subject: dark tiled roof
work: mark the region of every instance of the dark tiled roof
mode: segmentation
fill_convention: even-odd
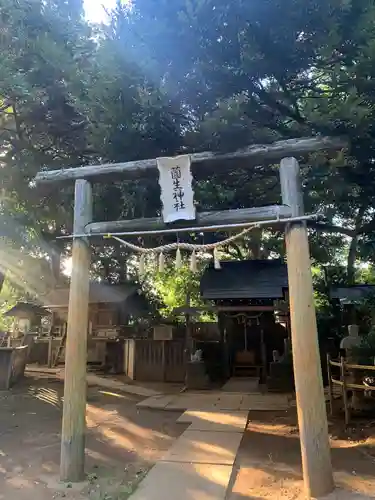
[[[119,303],[127,301],[128,298],[137,293],[137,287],[131,284],[117,285],[111,285],[104,283],[90,282],[89,304],[100,303]],[[57,288],[51,291],[41,298],[41,299],[46,307],[61,307],[68,306],[69,300],[69,287],[62,288]]]
[[[245,261],[227,261],[221,262],[221,269],[217,270],[212,266],[206,268],[201,280],[201,294],[204,299],[212,300],[229,299],[238,299],[283,298],[283,289],[288,288],[287,266],[281,260],[249,260]]]
[[[338,299],[344,303],[351,303],[362,300],[367,297],[371,295],[375,294],[375,285],[359,285],[336,287],[332,287],[330,290],[330,297],[333,299]]]
[[[45,308],[38,305],[26,302],[19,302],[6,312],[5,311],[4,316],[12,317],[12,316],[16,317],[24,313],[35,314],[38,316],[47,316],[52,313]]]
[[[90,289],[89,304],[104,303],[108,304],[113,303],[121,304],[121,307],[125,307],[128,313],[135,317],[144,317],[153,311],[153,307],[146,297],[143,293],[138,294],[138,287],[132,284],[112,285],[105,283],[91,282]],[[31,312],[41,316],[48,316],[54,308],[67,308],[69,301],[69,287],[61,287],[50,291],[45,295],[39,297],[41,305],[32,304],[32,303],[19,302],[15,306],[5,313],[6,316],[18,316],[20,313]]]

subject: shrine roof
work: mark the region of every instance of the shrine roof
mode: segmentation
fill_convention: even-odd
[[[26,302],[18,302],[17,304],[4,313],[4,316],[9,317],[23,317],[26,315],[47,316],[51,313],[45,308],[37,304]]]
[[[288,287],[287,266],[282,260],[267,260],[225,261],[220,263],[222,269],[215,269],[213,265],[208,266],[202,276],[200,285],[202,298],[209,300],[236,299],[264,299],[268,298],[275,299],[280,299],[284,297],[284,292]]]
[[[89,301],[90,304],[101,303],[119,303],[124,302],[131,296],[137,293],[137,287],[129,284],[115,285],[111,285],[107,283],[95,282],[90,282]],[[60,288],[56,288],[47,293],[42,299],[44,304],[48,307],[67,307],[69,303],[69,287],[62,287]]]
[[[363,284],[356,284],[358,285],[347,286],[343,286],[331,287],[330,291],[330,295],[331,299],[337,299],[344,304],[349,304],[357,302],[362,300],[374,294],[375,294],[375,285]]]

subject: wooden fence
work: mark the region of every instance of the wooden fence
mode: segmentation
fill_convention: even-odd
[[[345,416],[345,423],[347,426],[350,422],[351,412],[348,395],[348,391],[371,391],[371,388],[363,384],[352,383],[353,375],[356,371],[368,371],[375,372],[375,366],[367,365],[350,364],[345,362],[345,358],[341,357],[339,361],[332,360],[328,354],[327,356],[327,364],[329,387],[329,392],[330,414],[333,415],[333,404],[335,387],[340,389],[341,394],[343,401]],[[340,368],[340,378],[338,379],[333,377],[332,372],[332,367]]]
[[[11,348],[4,347],[0,348],[0,389],[8,389],[20,380],[24,375],[28,350],[29,349],[28,344],[14,348],[10,347]]]
[[[180,341],[164,341],[132,339],[126,339],[124,353],[124,370],[127,375],[135,380],[143,381],[184,382],[185,374],[186,365],[184,357],[184,343]]]

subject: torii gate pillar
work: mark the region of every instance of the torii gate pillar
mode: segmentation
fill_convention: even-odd
[[[60,479],[64,481],[78,482],[84,479],[86,416],[86,373],[88,318],[89,290],[90,246],[86,238],[75,238],[73,242],[72,257],[72,267],[69,300],[65,363],[64,403],[63,412],[61,446]],[[86,180],[81,179],[76,181],[75,186],[74,219],[74,234],[82,233],[88,223],[92,221],[92,191],[91,184]]]
[[[316,321],[307,228],[305,222],[295,222],[287,225],[286,232],[286,247],[288,271],[291,325],[294,372],[298,417],[304,481],[307,498],[324,496],[332,492],[334,488],[327,420]],[[283,203],[291,208],[293,218],[304,214],[298,162],[295,158],[282,158],[280,166],[280,174],[282,197]]]

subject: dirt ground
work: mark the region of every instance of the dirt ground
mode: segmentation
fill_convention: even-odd
[[[11,392],[0,392],[0,500],[47,500],[63,498],[71,500],[126,500],[150,468],[186,428],[186,424],[176,424],[179,412],[137,409],[136,404],[140,399],[134,396],[91,387],[88,392],[87,419],[88,430],[87,445],[87,482],[78,486],[59,484],[60,432],[63,388],[62,383],[52,378],[40,376],[26,377],[26,381]],[[299,443],[295,409],[285,412],[250,412],[248,425],[239,450],[227,500],[258,500],[269,499],[292,500],[303,500]],[[332,439],[332,454],[336,481],[339,485],[364,494],[375,495],[375,424],[368,421],[355,423],[349,431],[344,429],[341,418],[330,421],[330,431]]]
[[[287,412],[250,412],[248,425],[236,459],[235,472],[232,477],[230,491],[227,496],[228,500],[262,500],[260,499],[304,500],[299,438],[296,413],[294,409]],[[339,416],[329,422],[332,452],[332,461],[335,473],[335,481],[338,486],[364,495],[375,496],[375,424],[368,421],[357,421],[346,431],[340,416]]]
[[[36,500],[50,500],[56,498],[102,500],[123,500],[127,498],[138,482],[161,455],[183,431],[185,427],[175,422],[180,413],[170,412],[157,412],[149,410],[138,410],[135,405],[140,399],[133,396],[90,387],[88,391],[87,419],[88,433],[87,440],[86,459],[87,482],[81,485],[63,485],[59,484],[60,435],[63,387],[62,383],[54,379],[40,376],[27,377],[23,384],[9,392],[0,392],[0,500],[30,500],[30,493]]]

